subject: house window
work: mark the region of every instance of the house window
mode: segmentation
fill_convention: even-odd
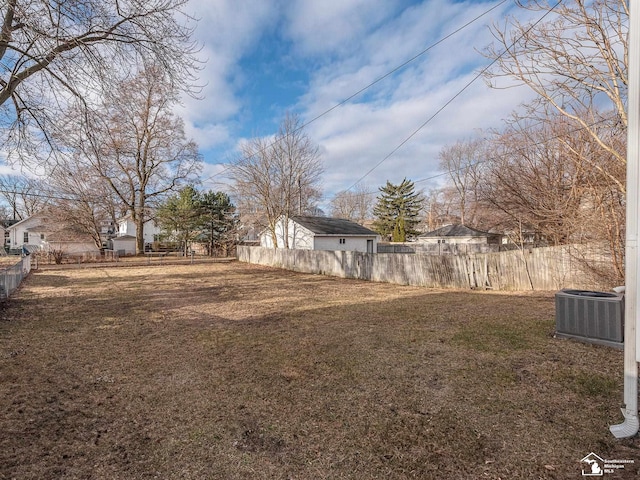
[[[28,232],[24,232],[23,235],[23,243],[27,243],[28,245],[29,240],[29,236]]]
[[[339,241],[340,244],[346,244],[346,239],[344,238],[340,238]]]
[[[43,240],[45,239],[45,236],[42,232],[40,235],[40,239]]]

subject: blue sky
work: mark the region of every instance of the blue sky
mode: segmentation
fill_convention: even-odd
[[[202,99],[186,98],[180,112],[187,124],[187,133],[198,142],[206,163],[203,175],[206,188],[225,189],[224,167],[237,154],[237,145],[243,138],[274,135],[286,111],[296,112],[305,123],[324,112],[487,10],[498,2],[427,0],[191,0],[188,8],[199,20],[194,36],[202,45],[201,57],[206,63],[200,75],[206,85]],[[306,127],[306,133],[319,146],[324,167],[324,207],[335,193],[352,185],[393,150],[464,87],[489,62],[478,52],[492,40],[487,25],[503,22],[514,2],[508,1],[399,71]],[[503,119],[532,94],[524,88],[491,89],[479,79],[408,142],[361,182],[374,191],[388,180],[396,183],[405,178],[419,180],[438,174],[438,153],[443,146],[476,135],[479,129],[499,127]],[[436,180],[417,184],[427,189],[437,185]]]

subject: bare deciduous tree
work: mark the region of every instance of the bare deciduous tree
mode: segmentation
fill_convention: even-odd
[[[0,127],[5,130],[2,140],[5,149],[27,157],[41,153],[43,148],[52,146],[58,122],[64,110],[73,98],[87,104],[105,85],[113,85],[117,78],[144,61],[156,61],[176,83],[188,89],[192,81],[190,74],[197,65],[194,58],[195,46],[191,40],[190,20],[181,10],[188,0],[85,0],[81,1],[7,0],[0,5]]]
[[[532,125],[518,122],[512,124],[493,140],[493,151],[482,186],[483,199],[506,216],[502,225],[505,230],[516,232],[522,227],[540,234],[549,244],[560,245],[575,241],[580,241],[582,214],[589,207],[585,179],[589,172],[568,145],[578,148],[580,140],[576,137],[576,131],[565,131],[564,136],[560,137],[562,120],[558,120],[558,124]]]
[[[548,20],[535,24],[523,24],[513,17],[503,26],[496,26],[492,29],[496,42],[487,48],[486,55],[496,61],[497,68],[486,76],[491,83],[504,76],[528,86],[537,94],[538,98],[529,108],[528,114],[544,119],[548,117],[550,108],[587,132],[603,151],[624,165],[626,161],[626,152],[619,143],[609,141],[610,137],[601,135],[603,125],[607,126],[606,131],[617,130],[626,131],[627,59],[628,0],[597,0],[590,2],[579,0],[552,5],[545,0],[532,0],[518,4],[524,9],[542,13],[553,11]]]
[[[98,249],[102,249],[103,229],[109,225],[115,225],[115,211],[122,210],[122,205],[114,195],[106,182],[96,174],[92,167],[75,162],[67,162],[64,167],[58,166],[51,174],[49,178],[49,188],[56,217],[58,222],[68,228],[90,237]]]
[[[342,191],[336,194],[331,201],[331,215],[334,217],[347,219],[357,223],[362,224],[372,216],[372,210],[375,196],[375,192],[369,192],[366,185],[358,184],[353,187],[353,190],[346,191]]]
[[[289,114],[285,118],[275,138],[253,138],[241,144],[241,154],[232,165],[230,173],[238,200],[241,215],[247,211],[256,212],[262,227],[267,228],[271,234],[274,245],[279,247],[276,232],[276,224],[281,215],[287,220],[291,215],[310,213],[315,209],[315,203],[320,196],[319,182],[323,170],[318,153],[318,148],[305,133],[297,116]],[[285,249],[288,236],[285,230]],[[288,228],[288,221],[284,221],[284,227]]]
[[[524,24],[512,17],[503,26],[494,26],[493,31],[496,42],[486,50],[486,55],[495,60],[497,68],[487,75],[491,85],[501,77],[507,77],[532,89],[538,97],[525,108],[520,119],[545,125],[546,137],[534,141],[562,144],[562,154],[572,171],[563,173],[577,182],[563,187],[573,195],[567,206],[580,199],[578,214],[567,209],[567,216],[556,221],[559,235],[560,224],[574,240],[578,237],[608,244],[613,257],[613,266],[618,278],[622,278],[622,261],[624,241],[624,209],[627,117],[626,110],[628,79],[628,46],[627,42],[629,7],[628,0],[605,0],[561,2],[555,6],[545,0],[532,0],[518,3],[523,8],[546,16],[541,22]],[[549,172],[556,180],[535,194],[540,198],[559,198],[559,191],[552,188],[565,182]],[[561,209],[559,204],[546,206],[548,216],[557,215]]]
[[[73,117],[66,131],[65,141],[76,151],[76,159],[108,185],[110,189],[127,209],[136,225],[137,253],[144,252],[143,227],[150,218],[149,212],[157,200],[186,184],[195,181],[201,167],[202,160],[196,144],[186,138],[183,121],[171,111],[177,101],[175,88],[163,69],[151,66],[140,72],[133,78],[119,85],[117,89],[106,96],[100,108],[86,114]],[[83,128],[78,134],[74,130],[79,119]]]
[[[459,216],[454,212],[458,211],[452,206],[456,201],[457,195],[457,191],[452,187],[445,186],[445,187],[431,189],[424,194],[424,216],[422,224],[420,228],[426,232],[433,231],[447,224],[458,222]]]
[[[459,141],[450,146],[446,146],[439,152],[440,167],[447,172],[457,193],[460,221],[463,225],[469,222],[475,225],[475,216],[478,205],[477,195],[484,153],[484,145],[482,140],[476,139],[472,140]]]
[[[48,204],[50,199],[47,195],[47,190],[44,182],[36,178],[19,175],[2,175],[0,178],[0,195],[7,204],[13,218],[17,220],[22,220],[34,214]]]

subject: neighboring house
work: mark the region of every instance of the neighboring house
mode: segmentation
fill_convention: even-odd
[[[46,251],[61,251],[68,255],[74,255],[100,252],[100,250],[89,235],[76,232],[72,232],[64,229],[58,231],[46,233],[43,242],[43,249]]]
[[[130,236],[136,238],[137,227],[130,215],[128,215],[117,221],[117,237]],[[149,244],[155,241],[158,241],[161,233],[161,229],[154,220],[150,219],[145,222],[143,230],[144,242],[145,244]]]
[[[285,237],[288,237],[288,248],[296,249],[342,251],[355,251],[369,253],[376,253],[379,235],[373,231],[356,223],[343,219],[325,217],[303,216],[294,216],[289,218],[287,225],[282,216],[276,224],[277,246],[286,249]],[[270,232],[265,230],[260,233],[260,246],[271,248],[275,246]]]
[[[478,230],[459,224],[448,225],[427,233],[422,234],[417,237],[417,242],[428,244],[483,244],[496,245],[501,243],[502,239],[502,235]]]
[[[115,235],[116,235],[116,224],[112,221],[105,221],[101,223],[100,228],[100,236],[106,239],[110,238]]]
[[[47,216],[44,212],[39,212],[31,216],[15,223],[8,227],[9,239],[9,248],[14,249],[18,249],[25,248],[31,251],[43,249],[46,243],[46,232],[50,229],[49,224],[49,220]]]
[[[15,219],[6,219],[4,220],[0,220],[0,230],[3,234],[4,239],[3,242],[3,246],[7,249],[11,248],[10,245],[10,236],[9,227],[13,225],[19,221]]]
[[[32,252],[40,250],[48,251],[61,250],[68,254],[74,254],[99,251],[95,243],[89,235],[74,231],[64,225],[59,224],[56,220],[51,218],[48,211],[44,210],[16,223],[7,228],[9,235],[9,248],[14,249],[20,249]]]
[[[521,232],[513,231],[506,232],[502,239],[502,244],[511,244],[519,246],[525,245],[526,246],[536,246],[547,245],[547,243],[541,235],[534,231],[530,230],[522,230]]]

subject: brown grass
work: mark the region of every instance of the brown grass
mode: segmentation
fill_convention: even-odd
[[[19,256],[15,256],[11,255],[13,256],[0,256],[0,270],[2,270],[10,267],[18,263],[21,259]]]
[[[622,420],[618,408],[622,398],[622,352],[553,339],[553,294],[511,294],[433,290],[313,276],[236,263],[169,266],[46,270],[34,272],[2,310],[0,329],[0,479],[135,479],[139,478],[222,479],[378,479],[581,478],[580,459],[592,451],[604,458],[637,460],[612,478],[636,478],[640,467],[639,440],[614,440],[607,427]]]

